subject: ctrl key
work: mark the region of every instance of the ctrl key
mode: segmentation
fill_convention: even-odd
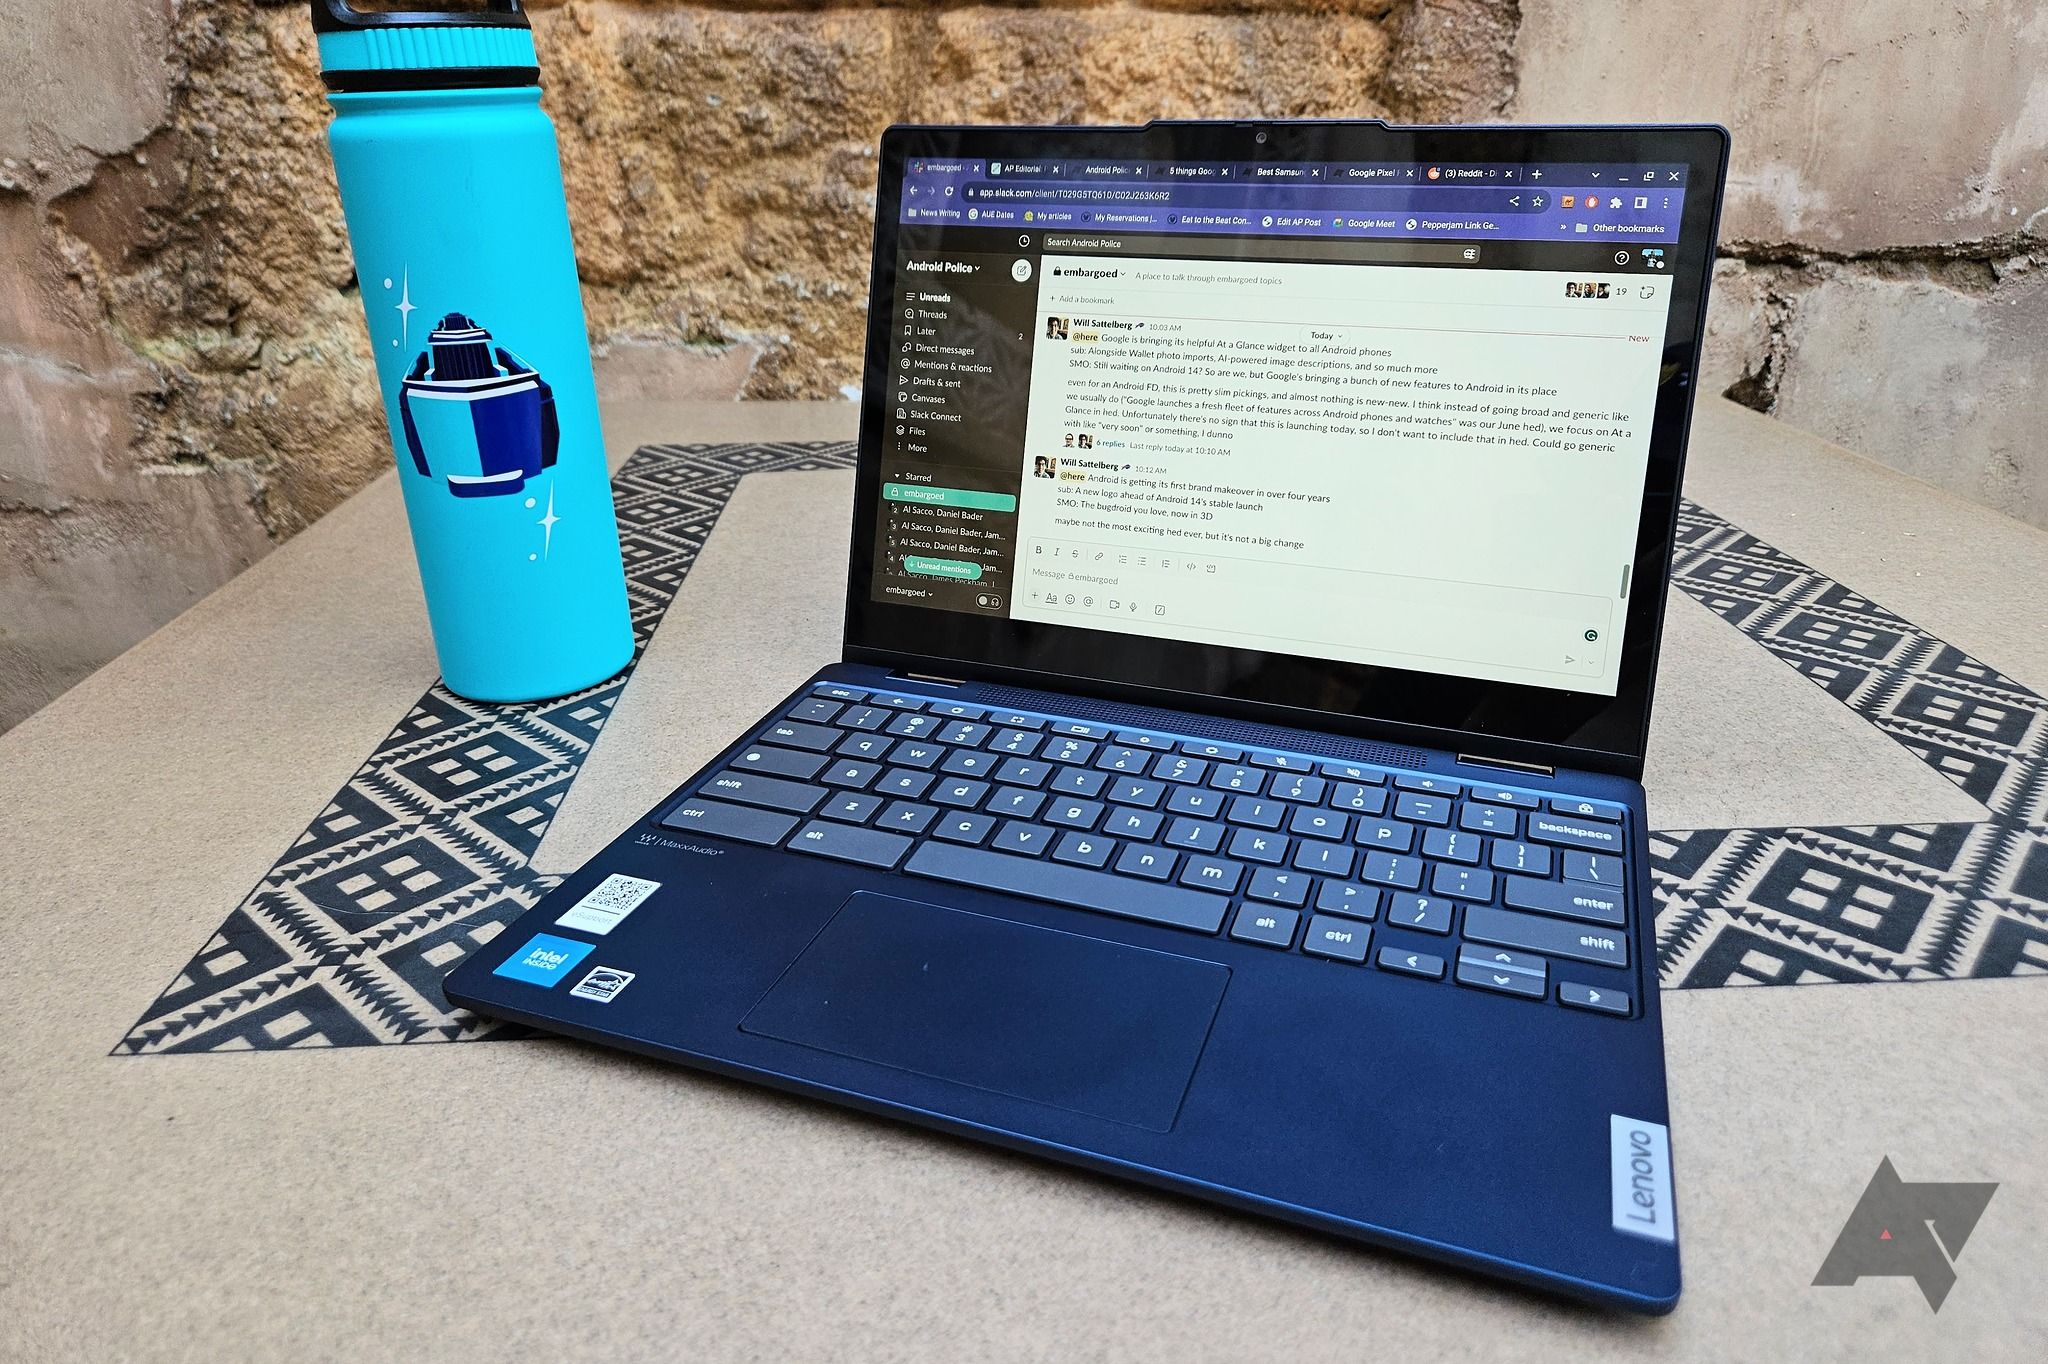
[[[1303,951],[1311,955],[1353,963],[1363,963],[1366,959],[1372,931],[1369,926],[1354,920],[1318,915],[1311,918],[1303,944]]]
[[[661,826],[672,830],[696,832],[771,846],[780,842],[799,822],[795,816],[738,806],[710,800],[691,798],[680,802],[661,818]]]

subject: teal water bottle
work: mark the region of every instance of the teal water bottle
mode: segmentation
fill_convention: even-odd
[[[311,11],[333,115],[329,139],[437,653],[445,684],[458,695],[498,703],[560,696],[610,678],[628,662],[635,647],[554,127],[542,110],[532,33],[518,0],[490,0],[485,9],[454,12],[357,11],[345,0],[312,0]]]

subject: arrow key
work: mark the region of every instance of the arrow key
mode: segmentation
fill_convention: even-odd
[[[1558,987],[1559,1002],[1570,1007],[1625,1017],[1630,1016],[1632,1011],[1631,999],[1626,992],[1605,987],[1593,987],[1572,982],[1560,981]]]
[[[1411,952],[1392,947],[1383,947],[1377,956],[1377,963],[1380,969],[1430,979],[1442,979],[1446,965],[1441,957],[1418,952]]]

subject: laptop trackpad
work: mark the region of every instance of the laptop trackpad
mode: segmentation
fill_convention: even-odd
[[[742,1031],[1160,1132],[1172,1127],[1231,973],[1221,965],[885,895],[857,892],[741,1023]]]

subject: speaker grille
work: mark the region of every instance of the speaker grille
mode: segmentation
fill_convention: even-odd
[[[1225,743],[1303,752],[1331,759],[1386,767],[1426,769],[1427,754],[1412,748],[1245,721],[1213,718],[1137,704],[1104,701],[1008,686],[971,683],[959,689],[958,696],[995,708],[1046,712],[1128,728],[1155,728]]]

